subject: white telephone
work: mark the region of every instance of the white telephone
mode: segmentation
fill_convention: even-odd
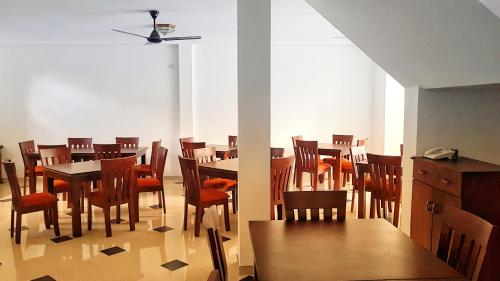
[[[431,159],[437,160],[438,159],[451,158],[455,155],[456,151],[449,149],[441,147],[437,147],[427,151],[424,153],[424,157]]]

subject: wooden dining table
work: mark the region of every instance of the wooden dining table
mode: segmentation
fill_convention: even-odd
[[[450,267],[444,262],[419,246],[407,236],[384,219],[359,220],[355,219],[342,222],[319,222],[253,221],[249,222],[250,235],[255,257],[255,265],[257,280],[276,281],[313,280],[317,281],[350,280],[466,280],[463,276]]]
[[[35,151],[33,152],[25,154],[28,162],[28,166],[29,173],[28,177],[29,187],[30,194],[36,193],[36,177],[35,173],[34,168],[37,164],[37,161],[41,159],[39,151]],[[93,148],[72,148],[71,153],[73,161],[90,160],[94,158],[94,152]],[[141,164],[146,164],[146,155],[147,147],[137,147],[135,148],[131,147],[125,147],[121,149],[121,154],[123,157],[128,156],[132,156],[134,155],[141,158]]]
[[[230,179],[234,180],[238,180],[238,170],[239,166],[238,158],[221,160],[205,163],[199,163],[198,166],[199,174],[203,176]]]
[[[334,157],[335,159],[335,163],[333,166],[334,190],[340,190],[340,183],[342,182],[341,161],[341,157],[346,157],[344,156],[350,155],[350,148],[356,146],[354,145],[335,144],[329,143],[318,143],[318,151],[319,155]]]

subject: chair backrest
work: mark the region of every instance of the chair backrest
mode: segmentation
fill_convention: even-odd
[[[205,142],[184,142],[183,145],[184,147],[182,151],[183,157],[190,158],[194,158],[194,154],[193,150],[196,149],[201,148],[205,148],[206,146]]]
[[[228,145],[231,146],[238,146],[238,136],[230,135],[228,137]]]
[[[19,146],[21,153],[25,170],[27,170],[29,166],[28,164],[28,160],[26,156],[27,153],[31,153],[35,152],[35,145],[34,140],[28,140],[30,141],[19,142]]]
[[[385,204],[387,201],[390,206],[394,201],[393,225],[398,227],[399,223],[399,216],[400,208],[402,183],[401,179],[402,175],[401,156],[376,155],[367,153],[367,160],[370,167],[370,175],[374,191],[372,194],[381,204],[374,204],[382,208],[384,218],[388,219],[387,208],[388,206],[391,211],[392,207]]]
[[[102,190],[104,193],[104,200],[111,205],[116,202],[121,202],[128,201],[132,195],[131,190],[136,183],[136,173],[134,168],[136,161],[136,156],[131,156],[129,157],[110,159],[105,159],[101,160],[101,174]]]
[[[215,147],[208,147],[204,148],[201,148],[193,149],[193,158],[196,159],[197,163],[207,163],[216,161],[216,151]]]
[[[271,206],[279,204],[283,204],[283,193],[288,190],[289,181],[295,157],[294,156],[290,156],[285,158],[275,158],[271,159],[271,173],[270,177],[271,195]]]
[[[161,182],[163,182],[163,178],[166,160],[167,158],[168,151],[169,150],[164,147],[160,146],[158,149],[157,154],[157,162],[155,166],[153,167],[152,165],[152,176],[157,179]]]
[[[365,139],[358,139],[357,142],[357,144],[355,145],[360,146],[365,146],[366,148],[367,144],[368,138],[363,138]]]
[[[332,143],[335,144],[352,145],[353,139],[354,138],[353,135],[341,135],[333,134],[332,137]]]
[[[352,162],[354,173],[353,171],[352,177],[353,177],[352,181],[354,186],[357,187],[357,185],[361,184],[361,183],[357,181],[360,180],[357,164],[361,162],[367,162],[367,156],[366,147],[364,146],[358,146],[354,147],[350,147],[350,158]]]
[[[201,185],[200,176],[199,177],[198,167],[196,159],[187,158],[178,156],[184,183],[186,187],[186,190],[185,194],[187,203],[194,205],[199,205]]]
[[[179,138],[179,140],[181,151],[183,151],[184,147],[184,143],[187,142],[194,142],[194,137],[187,137],[183,138]]]
[[[308,172],[316,172],[318,168],[318,163],[320,160],[318,149],[318,141],[312,141],[296,140],[296,145],[294,149],[295,153],[296,161],[296,165],[297,169]]]
[[[68,147],[73,148],[92,148],[92,138],[69,138],[67,139],[68,143]]]
[[[299,140],[303,140],[303,135],[298,135],[296,136],[292,136],[292,141],[293,147],[296,147],[296,141]]]
[[[139,147],[139,137],[117,137],[115,138],[116,144],[121,144],[121,147],[126,148],[135,148]]]
[[[12,195],[12,205],[16,207],[20,207],[21,198],[21,194],[20,187],[18,180],[15,164],[14,162],[3,162],[4,166],[4,169],[7,175],[8,180],[10,187]]]
[[[442,222],[438,244],[438,248],[434,249],[434,253],[439,258],[446,262],[469,280],[476,280],[480,279],[481,268],[483,263],[494,226],[488,222],[468,212],[452,207],[444,207],[442,215]]]
[[[59,147],[57,148],[45,148],[39,149],[42,166],[47,166],[54,165],[71,163],[72,162],[71,153],[71,148],[67,147]]]
[[[94,160],[109,159],[121,158],[121,145],[119,144],[93,144],[94,154]]]
[[[59,148],[63,148],[67,147],[66,144],[49,145],[39,145],[41,144],[37,145],[38,150],[45,149]]]
[[[284,156],[284,150],[286,149],[282,148],[279,148],[271,147],[270,151],[271,157],[272,158],[280,158]]]
[[[315,221],[320,220],[320,213],[319,209],[323,209],[323,220],[327,221],[331,221],[333,217],[333,213],[332,209],[337,209],[337,220],[340,221],[344,220],[346,215],[347,191],[343,190],[344,191],[308,191],[284,192],[284,202],[286,213],[286,221],[292,221],[296,220],[295,215],[295,210],[297,210],[298,216],[298,220],[303,221],[307,220],[307,209],[310,209],[310,214],[311,220]]]
[[[217,229],[212,228],[208,228],[207,230],[209,241],[210,248],[214,269],[218,271],[220,280],[224,281],[227,280],[227,272],[228,272],[226,259],[222,240],[220,235]]]
[[[159,141],[154,141],[152,142],[151,157],[150,162],[150,166],[152,170],[155,168],[157,162],[158,156],[158,150],[161,144],[161,140],[157,140]]]

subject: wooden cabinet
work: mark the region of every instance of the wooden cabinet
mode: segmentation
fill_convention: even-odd
[[[443,209],[452,206],[460,208],[479,216],[493,224],[500,225],[500,188],[500,166],[463,157],[457,161],[445,160],[431,160],[421,157],[415,157],[414,161],[411,218],[411,237],[426,249],[432,250],[436,249],[441,225],[441,214]]]

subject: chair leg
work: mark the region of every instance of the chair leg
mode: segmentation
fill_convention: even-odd
[[[296,177],[296,186],[301,192],[302,190],[302,173],[303,175],[302,171],[298,171]]]
[[[283,218],[283,204],[278,204],[277,207],[277,218],[278,220],[282,220]]]
[[[121,216],[121,205],[117,205],[116,208],[116,224],[120,224]]]
[[[352,191],[351,207],[351,214],[354,210],[355,198],[356,191],[354,188]]]
[[[195,223],[195,237],[199,237],[200,232],[200,228],[202,213],[202,207],[200,206],[196,206]]]
[[[227,200],[224,204],[224,211],[225,227],[226,231],[230,231],[230,227],[229,212],[228,203]]]
[[[162,208],[164,204],[163,199],[162,201],[163,188],[161,192],[154,192],[157,193],[158,200],[159,204],[159,207]]]
[[[129,207],[129,223],[130,231],[135,231],[135,211],[132,203],[131,205],[129,200],[128,209]]]
[[[88,214],[87,225],[89,231],[92,230],[92,206],[90,200],[88,200],[87,203],[87,210]]]
[[[104,212],[105,226],[106,233],[106,237],[111,237],[112,235],[111,227],[110,214],[110,206],[106,206],[103,208]]]
[[[331,190],[332,188],[332,169],[329,169],[328,174],[328,189]]]
[[[18,211],[16,214],[16,223],[15,238],[15,242],[16,244],[20,244],[21,229],[22,217],[22,213]]]
[[[12,238],[14,234],[14,210],[11,209],[10,224],[10,237]]]
[[[44,221],[46,229],[50,229],[49,211],[46,209],[44,210],[43,211],[44,217]]]
[[[163,213],[166,214],[166,210],[165,197],[164,191],[163,188],[159,194],[160,198],[161,197],[163,205]]]
[[[317,173],[313,173],[311,174],[312,180],[312,189],[316,191],[317,190],[318,182],[318,175]]]
[[[58,221],[58,215],[57,202],[55,206],[50,210],[52,214],[52,220],[54,227],[55,236],[57,237],[60,236],[60,231]]]
[[[26,195],[27,181],[27,177],[25,174],[23,181],[23,193],[24,197]]]
[[[187,222],[188,204],[187,199],[185,199],[184,208],[184,216],[183,229],[186,230],[187,230]]]
[[[275,220],[275,204],[274,206],[271,202],[270,207],[270,214],[271,220]]]
[[[342,181],[344,188],[346,186],[347,180],[347,173],[343,173],[343,183]]]
[[[236,207],[235,207],[237,199],[236,198],[236,190],[234,187],[232,190],[232,208],[233,214],[236,214]]]

